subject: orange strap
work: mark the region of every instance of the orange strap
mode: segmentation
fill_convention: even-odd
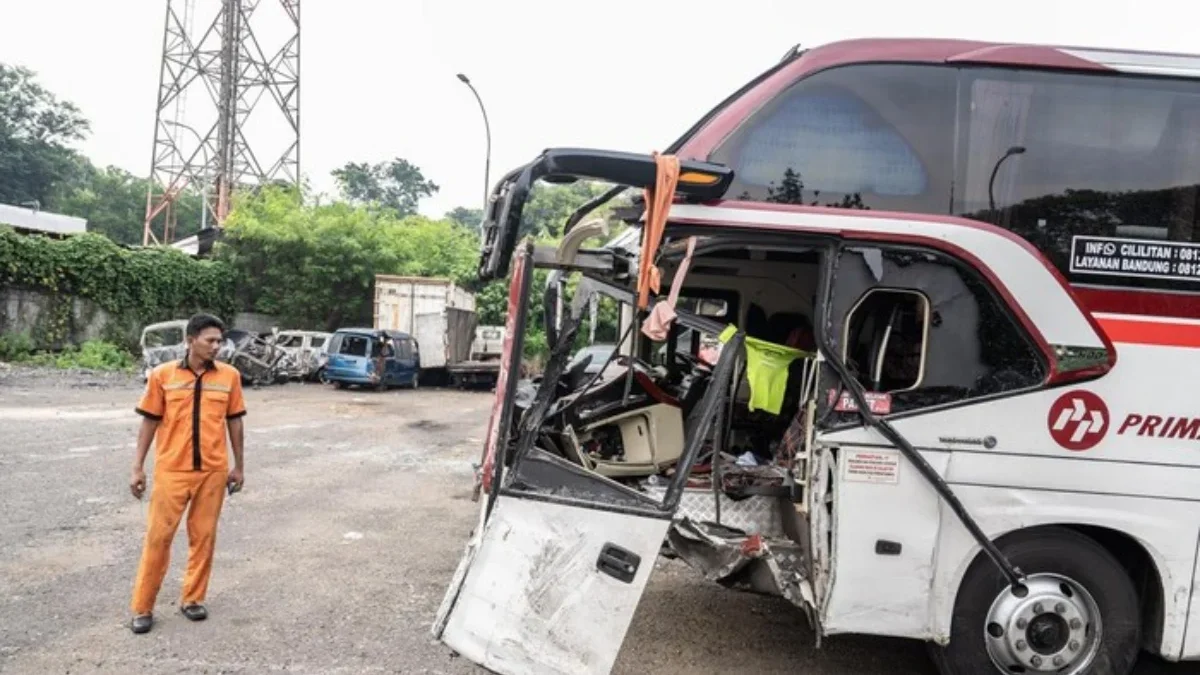
[[[654,152],[653,156],[656,163],[656,180],[654,188],[645,190],[646,215],[639,263],[638,286],[638,309],[643,310],[648,308],[650,291],[659,292],[661,275],[660,270],[653,263],[661,242],[680,172],[680,161],[675,155],[664,155]]]

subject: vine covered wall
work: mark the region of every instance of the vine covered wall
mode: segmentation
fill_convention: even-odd
[[[229,323],[236,310],[233,274],[228,266],[218,261],[196,260],[178,250],[167,248],[124,249],[100,234],[77,234],[61,240],[18,234],[10,228],[0,227],[0,290],[26,290],[44,297],[43,306],[36,312],[31,337],[39,349],[57,349],[75,341],[72,337],[85,333],[84,324],[95,322],[97,312],[103,312],[104,339],[132,347],[144,324],[185,317],[197,311],[211,312]]]

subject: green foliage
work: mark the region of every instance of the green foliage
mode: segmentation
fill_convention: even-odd
[[[531,236],[540,240],[556,240],[562,236],[565,223],[572,213],[585,203],[610,189],[611,185],[586,181],[578,181],[574,183],[562,185],[539,183],[533,189],[522,213],[520,232],[521,237]],[[608,216],[613,205],[609,204],[588,215],[588,219]]]
[[[59,344],[68,338],[72,297],[91,300],[123,323],[143,324],[184,316],[197,311],[207,311],[230,320],[235,312],[233,278],[227,265],[211,261],[198,261],[177,250],[168,248],[124,249],[104,236],[88,233],[57,240],[38,236],[22,236],[7,228],[0,228],[0,287],[20,287],[43,292],[56,299],[40,329],[41,334],[32,336],[39,345]]]
[[[540,183],[535,186],[523,212],[520,237],[531,237],[545,244],[554,245],[561,237],[563,228],[568,218],[582,205],[610,189],[610,185],[592,182],[581,181],[564,185]],[[543,302],[548,271],[536,270],[534,276],[525,335],[524,356],[533,363],[542,363],[549,353],[544,327],[545,316]],[[476,306],[481,325],[503,325],[506,318],[509,280],[490,283],[477,291]],[[598,342],[616,340],[618,313],[615,303],[602,303],[598,307],[596,338]],[[587,216],[585,222],[594,218],[608,218],[611,226],[613,209],[626,204],[626,200],[617,198]],[[576,346],[584,346],[590,334],[590,320],[586,318],[577,335]],[[564,313],[578,283],[578,274],[568,281],[564,301]],[[621,227],[613,227],[610,237],[620,231]]]
[[[43,205],[50,201],[56,185],[73,177],[79,169],[78,154],[66,144],[82,139],[89,130],[89,125],[75,105],[58,99],[36,82],[34,73],[28,69],[0,64],[0,202],[14,204],[36,201]]]
[[[525,341],[523,349],[524,357],[539,364],[543,363],[550,351],[545,330],[546,317],[544,303],[544,298],[549,270],[537,269],[533,271],[532,287],[529,300],[529,307],[526,317]]]
[[[24,359],[29,364],[54,367],[62,369],[85,369],[107,371],[133,371],[137,359],[131,354],[114,343],[103,341],[86,341],[79,347],[69,346],[57,353],[38,353]]]
[[[479,234],[484,214],[482,209],[461,207],[461,206],[446,213],[444,218],[457,223],[474,233]]]
[[[488,283],[476,292],[476,311],[480,325],[504,325],[506,320],[509,285],[507,279]]]
[[[229,265],[238,282],[238,302],[245,308],[278,316],[283,323],[300,328],[330,330],[352,324],[372,323],[373,284],[376,273],[449,278],[475,292],[480,325],[502,325],[506,322],[508,285],[507,279],[480,286],[474,282],[478,256],[478,234],[466,223],[478,222],[479,212],[460,207],[437,222],[417,215],[398,219],[392,210],[344,203],[305,205],[290,191],[267,187],[254,194],[240,195],[226,224],[225,236],[217,247],[217,258]],[[540,185],[531,196],[529,216],[523,226],[527,233],[550,243],[561,234],[562,224],[575,209],[604,190],[605,186],[583,183],[564,186]],[[542,299],[548,272],[536,271],[528,323],[526,354],[536,360],[548,352],[543,327]],[[610,339],[615,332],[616,309],[601,307],[596,340]],[[608,214],[608,207],[595,215]]]
[[[71,179],[59,185],[46,209],[87,219],[88,231],[102,234],[121,244],[138,245],[142,244],[143,226],[150,181],[113,166],[100,170],[81,158],[79,169]],[[174,234],[175,239],[187,238],[200,229],[203,202],[199,194],[185,191],[175,203],[177,225]]]
[[[370,324],[372,318],[373,284],[376,273],[450,278],[463,285],[474,276],[477,237],[455,222],[430,220],[419,216],[396,218],[391,211],[340,203],[314,206],[303,205],[287,191],[267,187],[256,194],[239,197],[226,224],[225,237],[217,248],[217,258],[227,263],[240,281],[238,297],[247,308],[275,315],[291,327],[331,330],[354,323]]]
[[[49,294],[54,300],[29,342],[62,345],[71,331],[73,297],[88,299],[117,317],[123,325],[149,323],[205,310],[230,319],[238,308],[270,313],[296,328],[329,328],[371,321],[374,275],[389,274],[448,277],[476,292],[480,324],[503,325],[507,308],[507,280],[480,286],[475,280],[481,210],[459,206],[439,221],[416,216],[420,201],[440,190],[418,167],[400,158],[376,164],[349,163],[332,173],[348,203],[306,206],[292,189],[272,184],[238,195],[215,261],[196,261],[173,249],[125,250],[113,244],[140,245],[149,182],[117,167],[97,168],[66,145],[88,134],[89,124],[74,105],[59,100],[35,82],[31,71],[0,65],[0,202],[19,203],[37,199],[43,208],[88,219],[90,234],[58,241],[0,231],[0,285],[26,287]],[[581,182],[564,185],[538,184],[526,205],[519,235],[552,244],[561,237],[565,221],[576,208],[608,189],[607,185]],[[538,271],[532,295],[526,352],[536,358],[546,353],[542,304],[546,272]],[[199,194],[188,193],[177,204],[178,238],[197,231],[203,206]],[[596,340],[604,340],[616,314],[602,310]],[[0,343],[0,354],[33,348],[11,336]],[[611,214],[611,203],[589,217],[605,217]],[[105,338],[121,339],[110,323]]]
[[[0,335],[0,362],[19,362],[25,360],[34,353],[36,346],[31,336],[26,333],[9,333]]]
[[[25,363],[32,365],[71,369],[85,369],[109,371],[130,371],[135,367],[137,360],[132,354],[113,342],[95,340],[87,341],[78,347],[71,345],[56,353],[36,350],[35,342],[30,335],[22,333],[0,334],[0,362]]]
[[[397,215],[404,217],[416,214],[419,202],[422,198],[431,196],[440,189],[438,185],[426,179],[418,167],[401,158],[396,158],[391,161],[372,165],[365,163],[349,163],[332,173],[344,197],[356,205],[376,205],[393,210]]]
[[[546,317],[544,298],[549,273],[545,270],[535,270],[523,352],[526,358],[540,364],[549,356],[550,347],[547,342],[545,327]],[[619,338],[619,303],[606,296],[600,296],[597,302],[595,343],[613,343]],[[562,308],[564,325],[582,277],[576,274],[567,280],[563,294]],[[582,321],[575,337],[574,350],[588,345],[591,335],[591,319],[589,310],[584,306]]]
[[[603,296],[599,296],[596,309],[596,324],[594,338],[595,343],[615,343],[619,336],[620,305],[613,299]],[[586,345],[591,334],[591,317],[585,310],[584,319],[579,331],[576,343],[578,348]]]

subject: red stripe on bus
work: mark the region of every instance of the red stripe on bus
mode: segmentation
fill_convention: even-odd
[[[1165,346],[1190,347],[1200,347],[1200,325],[1194,324],[1169,323],[1129,319],[1121,319],[1104,317],[1097,320],[1112,342]]]
[[[1165,292],[1153,289],[1132,289],[1094,288],[1074,286],[1072,289],[1085,307],[1094,313],[1131,314],[1169,318],[1200,319],[1200,295],[1193,293]]]

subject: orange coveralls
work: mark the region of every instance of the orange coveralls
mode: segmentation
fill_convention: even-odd
[[[161,364],[150,373],[145,391],[136,409],[139,414],[160,422],[155,439],[154,467],[147,528],[141,559],[134,586],[131,608],[135,615],[151,613],[168,567],[171,545],[184,511],[190,503],[187,525],[189,552],[181,605],[201,604],[205,597],[211,570],[218,518],[223,504],[228,473],[228,455],[226,439],[226,421],[246,415],[240,374],[235,367],[221,363],[211,363],[198,375],[189,368],[185,357],[183,361]]]

